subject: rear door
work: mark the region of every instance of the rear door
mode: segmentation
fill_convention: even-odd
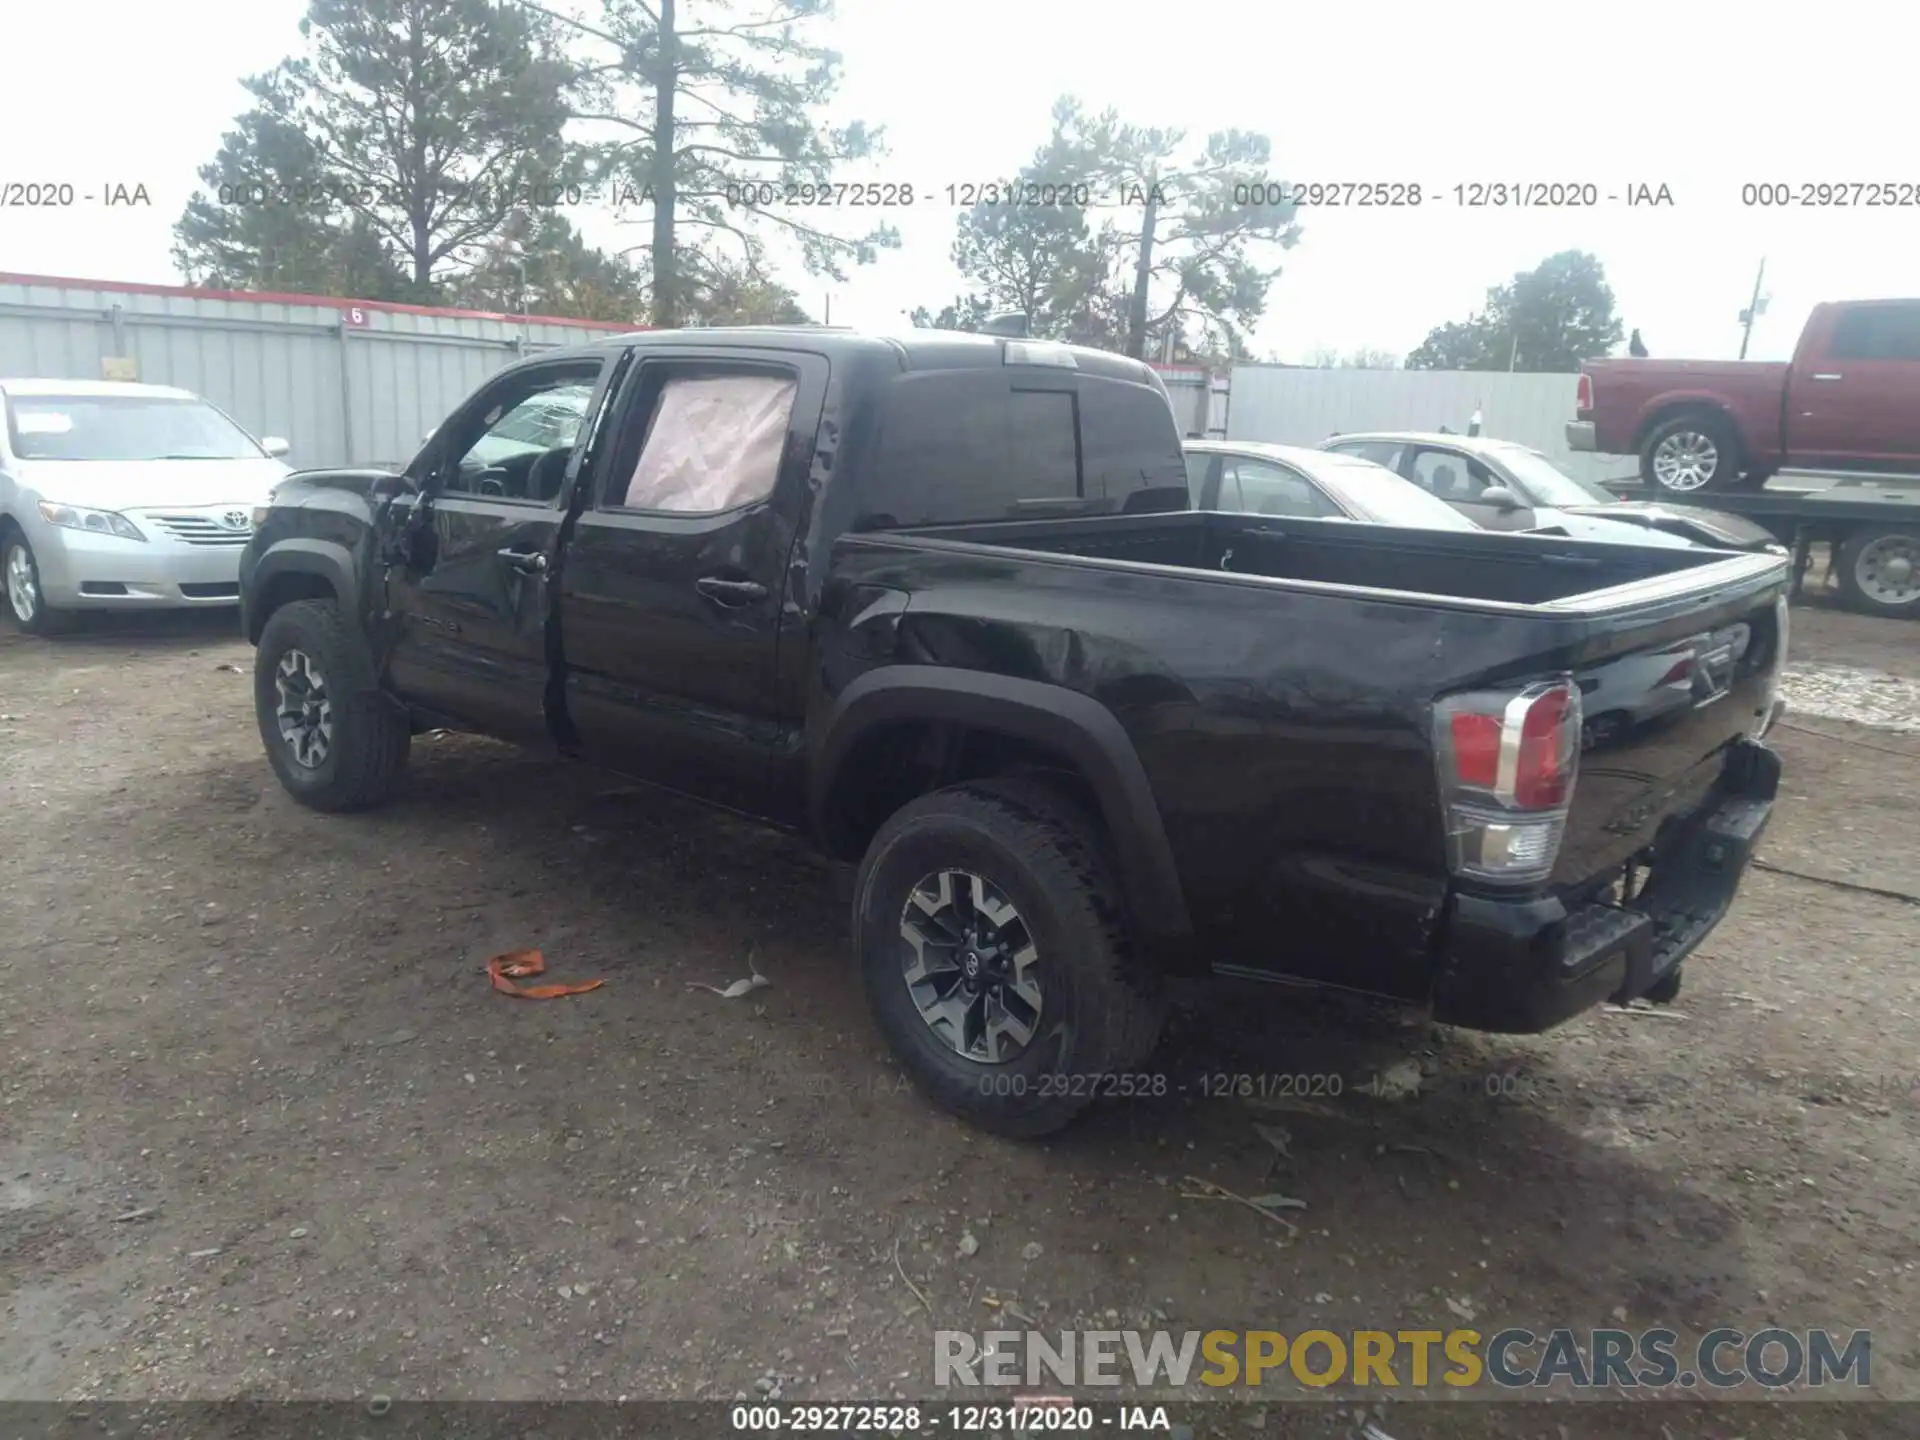
[[[406,700],[454,724],[536,746],[552,740],[546,709],[548,582],[565,513],[563,495],[583,419],[598,404],[615,352],[602,356],[515,367],[483,388],[444,425],[415,465],[420,494],[397,501],[392,526],[419,525],[418,568],[393,567],[386,577],[386,600],[398,623],[388,665],[390,684]]]
[[[1400,472],[1422,488],[1441,499],[1482,528],[1499,532],[1533,529],[1537,523],[1533,508],[1480,460],[1462,452],[1432,446],[1410,445]],[[1487,503],[1481,496],[1493,487],[1508,489],[1521,504],[1513,509]]]
[[[562,565],[558,600],[567,723],[583,755],[613,769],[736,808],[759,812],[767,805],[774,751],[795,733],[801,717],[783,713],[775,678],[786,569],[804,499],[828,377],[828,361],[821,355],[716,346],[645,358],[621,383],[612,420],[595,443],[588,483]]]
[[[1920,460],[1920,302],[1893,301],[1845,307],[1820,320],[1831,327],[1824,335],[1811,336],[1794,363],[1787,396],[1787,444],[1794,463],[1843,467],[1863,461],[1896,467]]]

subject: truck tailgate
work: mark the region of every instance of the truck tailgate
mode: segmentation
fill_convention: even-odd
[[[1664,821],[1698,810],[1720,778],[1729,747],[1742,736],[1757,738],[1766,727],[1787,645],[1785,598],[1772,591],[1698,613],[1677,627],[1670,620],[1612,635],[1606,653],[1577,664],[1574,673],[1581,695],[1581,751],[1566,827],[1553,876],[1556,885],[1577,887],[1609,879],[1618,868],[1654,842]]]

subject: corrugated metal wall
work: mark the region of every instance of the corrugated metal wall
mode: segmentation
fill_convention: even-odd
[[[1435,371],[1398,371],[1242,365],[1233,369],[1227,423],[1229,438],[1315,446],[1335,432],[1402,429],[1435,430],[1442,425],[1463,434],[1476,407],[1483,413],[1483,435],[1517,441],[1543,451],[1570,475],[1595,481],[1633,476],[1637,467],[1633,458],[1572,453],[1565,445],[1564,425],[1575,412],[1576,375]]]
[[[635,329],[299,296],[246,296],[180,288],[0,275],[0,377],[131,379],[186,388],[207,397],[256,435],[284,435],[293,446],[288,462],[299,467],[408,460],[424,436],[486,376],[517,357]],[[132,361],[132,373],[107,363],[116,357]]]
[[[1225,438],[1225,412],[1228,378],[1198,367],[1156,364],[1155,369],[1166,386],[1180,432],[1186,438]]]

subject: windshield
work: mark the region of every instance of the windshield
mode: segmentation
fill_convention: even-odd
[[[1527,492],[1520,498],[1538,505],[1571,506],[1618,503],[1618,497],[1591,483],[1577,480],[1561,472],[1542,454],[1517,445],[1490,447],[1490,452],[1512,475]]]
[[[167,459],[260,459],[265,454],[245,432],[204,401],[153,396],[97,395],[35,395],[8,397],[8,422],[13,453],[26,460],[105,461],[143,461]]]
[[[1451,506],[1379,465],[1359,460],[1323,460],[1315,465],[1315,476],[1352,509],[1379,523],[1426,529],[1472,531],[1480,528]]]

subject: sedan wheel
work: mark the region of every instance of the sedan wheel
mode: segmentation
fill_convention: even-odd
[[[71,612],[51,609],[47,606],[36,559],[29,544],[19,532],[0,525],[0,594],[4,594],[7,608],[22,631],[47,637],[63,632],[71,620]]]
[[[40,613],[38,577],[31,553],[22,540],[8,540],[5,548],[4,565],[6,596],[15,619],[24,628],[31,628]]]

